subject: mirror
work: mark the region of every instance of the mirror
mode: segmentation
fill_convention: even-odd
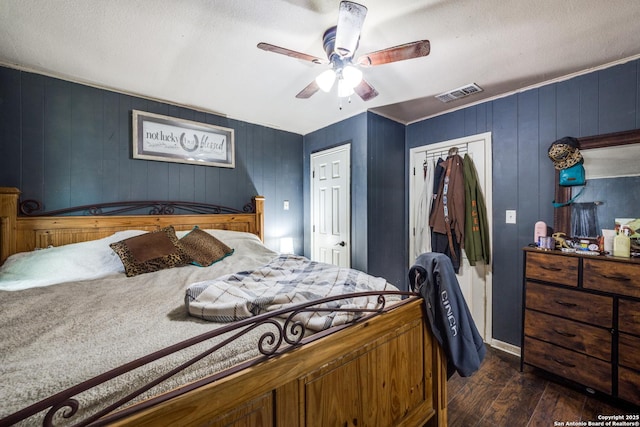
[[[595,202],[597,205],[599,228],[614,228],[614,218],[638,218],[640,214],[640,155],[640,129],[629,131],[578,138],[580,145],[580,150],[583,156],[587,182],[585,190],[575,203],[583,202]],[[571,216],[573,207],[570,205],[554,209],[554,231],[560,231],[572,236]],[[559,175],[556,170],[555,189],[555,200],[559,202],[566,202],[572,197],[572,187],[563,187],[559,185]]]

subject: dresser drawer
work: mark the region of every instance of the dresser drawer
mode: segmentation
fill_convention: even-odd
[[[607,361],[611,362],[612,336],[610,330],[584,324],[531,310],[526,310],[525,317],[525,335],[526,335],[545,341]]]
[[[525,274],[527,279],[534,279],[572,286],[578,286],[578,270],[579,258],[575,257],[570,257],[558,255],[551,255],[547,253],[534,253],[528,252],[526,255],[526,269]]]
[[[619,365],[640,371],[640,337],[636,337],[622,333],[619,333],[619,342],[618,346],[619,350]]]
[[[640,302],[631,301],[623,299],[619,299],[619,330],[622,332],[626,332],[640,336]]]
[[[583,385],[608,394],[612,393],[612,369],[611,364],[589,356],[564,349],[560,347],[525,336],[524,357],[525,363],[533,365],[555,374],[572,380]]]
[[[635,371],[620,367],[618,373],[618,397],[623,399],[636,405],[640,405],[640,372]]]
[[[578,290],[566,289],[530,282],[526,282],[526,308],[532,309],[591,324],[608,328],[612,328],[613,308],[613,298],[605,296],[589,294]]]
[[[583,284],[584,288],[600,290],[601,291],[636,297],[640,298],[640,264],[627,264],[619,262],[590,259],[583,260]]]

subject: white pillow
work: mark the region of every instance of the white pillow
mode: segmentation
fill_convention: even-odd
[[[128,230],[118,232],[108,237],[97,240],[41,249],[30,252],[17,253],[9,257],[0,268],[0,290],[19,290],[56,284],[65,282],[100,278],[111,274],[124,272],[123,264],[117,254],[110,248],[109,244],[131,237],[146,233],[142,230]]]

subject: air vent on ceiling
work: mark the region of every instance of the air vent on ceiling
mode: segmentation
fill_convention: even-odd
[[[483,91],[483,89],[474,83],[469,84],[442,94],[435,96],[436,98],[445,103],[458,99]]]

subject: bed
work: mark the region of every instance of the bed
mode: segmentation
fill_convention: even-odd
[[[242,281],[271,264],[307,263],[300,270],[309,270],[309,259],[278,254],[264,246],[264,198],[257,196],[248,207],[226,213],[215,207],[212,213],[193,203],[184,214],[171,214],[177,204],[155,204],[151,215],[107,214],[92,207],[82,207],[92,215],[58,215],[32,216],[17,214],[34,208],[27,202],[19,203],[20,190],[4,187],[0,189],[0,262],[11,263],[14,259],[70,250],[60,270],[74,270],[73,262],[86,264],[93,244],[102,248],[130,237],[172,228],[179,239],[199,228],[234,249],[232,254],[207,267],[188,265],[128,277],[122,272],[107,272],[102,278],[75,278],[67,282],[20,289],[19,280],[14,290],[0,290],[2,375],[0,425],[132,425],[283,426],[306,425],[446,426],[446,364],[443,353],[429,330],[421,297],[386,285],[379,291],[358,290],[347,295],[324,295],[311,302],[277,305],[230,322],[211,321],[188,314],[185,291],[203,283],[209,286],[228,276]],[[300,316],[328,315],[332,316],[327,328],[300,327]],[[367,306],[334,305],[346,297],[375,302]]]

